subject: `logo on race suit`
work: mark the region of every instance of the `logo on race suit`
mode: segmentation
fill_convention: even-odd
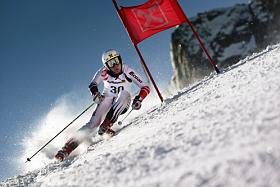
[[[134,15],[136,19],[138,24],[142,31],[143,32],[154,29],[156,29],[168,24],[168,20],[164,12],[161,8],[158,2],[159,1],[155,1],[153,5],[151,7],[144,9],[132,9]]]
[[[124,80],[120,80],[122,81],[107,81],[108,83],[117,84],[121,84],[127,82]]]
[[[129,74],[133,77],[140,83],[144,82],[136,75],[135,74],[132,70]]]

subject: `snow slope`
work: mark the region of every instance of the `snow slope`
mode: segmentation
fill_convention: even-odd
[[[133,186],[230,186],[234,187],[241,186],[280,186],[280,45],[268,47],[265,51],[246,58],[219,75],[212,75],[193,85],[182,90],[171,98],[166,99],[165,103],[127,122],[118,135],[110,139],[99,142],[89,147],[87,151],[62,163],[52,163],[43,168],[18,176],[3,181],[0,186]]]

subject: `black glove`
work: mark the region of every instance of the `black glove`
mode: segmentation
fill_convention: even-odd
[[[99,93],[101,92],[97,92],[93,95],[91,96],[93,96],[93,100],[96,104],[100,104],[104,99],[104,96]]]
[[[133,101],[132,105],[132,109],[135,110],[139,110],[141,107],[141,102],[143,101],[140,100],[140,96],[136,96]]]

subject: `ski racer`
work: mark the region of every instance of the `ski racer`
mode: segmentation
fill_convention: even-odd
[[[59,150],[55,156],[56,160],[62,161],[76,148],[87,138],[91,137],[95,131],[99,126],[98,133],[100,135],[107,134],[112,136],[116,133],[112,128],[113,124],[117,121],[118,117],[128,111],[131,101],[131,96],[132,94],[130,90],[132,83],[135,83],[140,89],[139,93],[133,100],[132,105],[132,109],[137,110],[141,109],[141,103],[144,99],[150,92],[150,89],[145,81],[141,78],[137,72],[132,69],[127,65],[122,63],[122,59],[119,53],[115,50],[109,50],[104,52],[102,56],[103,67],[97,71],[89,85],[89,89],[93,98],[93,101],[98,104],[90,119],[88,123],[81,127],[74,136],[67,141],[60,151]],[[103,82],[104,87],[102,95],[98,89],[98,85]]]

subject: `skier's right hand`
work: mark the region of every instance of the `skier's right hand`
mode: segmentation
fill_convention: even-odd
[[[96,104],[100,104],[104,99],[104,97],[101,93],[100,95],[100,92],[96,92],[93,96],[92,94],[93,98],[93,100]]]
[[[139,110],[141,107],[141,101],[140,96],[136,96],[133,101],[132,105],[132,109],[135,110]]]

